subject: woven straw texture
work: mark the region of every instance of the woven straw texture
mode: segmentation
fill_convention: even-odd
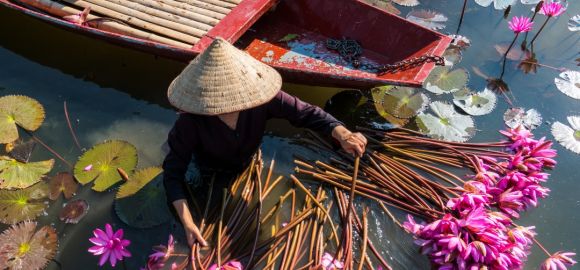
[[[221,38],[216,38],[208,48],[188,65],[169,87],[168,92],[168,98],[171,104],[180,110],[194,114],[209,115],[215,115],[234,112],[256,107],[270,101],[280,90],[282,83],[281,75],[272,68],[255,59],[246,53],[239,50]]]

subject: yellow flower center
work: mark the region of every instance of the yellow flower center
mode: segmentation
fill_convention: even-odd
[[[16,202],[17,205],[26,205],[27,203],[27,199],[25,198],[19,198]]]
[[[574,138],[578,141],[580,141],[580,130],[576,131],[574,133]]]
[[[21,243],[18,249],[18,256],[21,256],[27,253],[28,251],[29,253],[30,248],[30,244],[26,243],[22,243],[22,245]]]

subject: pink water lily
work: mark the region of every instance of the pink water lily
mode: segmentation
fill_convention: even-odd
[[[565,8],[561,3],[557,2],[549,2],[543,4],[540,11],[540,14],[543,14],[549,17],[553,17],[558,16],[565,12]]]
[[[332,270],[343,269],[345,264],[337,259],[334,259],[332,255],[328,253],[324,253],[324,254],[321,260],[321,264],[324,270]]]
[[[125,257],[131,257],[131,253],[126,249],[130,244],[129,240],[123,238],[123,230],[121,229],[114,232],[110,224],[105,224],[105,231],[98,228],[93,231],[94,236],[88,240],[96,245],[88,249],[89,252],[96,256],[100,256],[99,266],[103,266],[108,260],[112,266],[115,267],[117,261],[121,261]]]
[[[510,22],[507,23],[509,27],[513,32],[517,34],[530,31],[532,30],[533,23],[530,18],[522,16],[518,17],[514,16]]]
[[[174,239],[171,234],[168,241],[167,246],[161,245],[154,247],[153,249],[155,252],[149,256],[147,264],[147,270],[157,270],[162,269],[167,261],[174,251]]]
[[[566,270],[568,266],[572,266],[576,264],[577,262],[570,257],[577,255],[575,253],[569,252],[557,252],[551,256],[541,265],[541,269],[544,270]]]
[[[90,164],[83,168],[83,171],[86,171],[84,172],[92,170],[93,166],[94,165]]]
[[[209,270],[233,270],[231,269],[239,270],[243,270],[243,267],[241,263],[237,261],[230,261],[220,266],[219,266],[216,264],[211,265],[208,269]]]

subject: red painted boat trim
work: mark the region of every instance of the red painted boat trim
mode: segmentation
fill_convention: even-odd
[[[221,37],[233,44],[235,42],[265,13],[272,7],[273,7],[278,0],[244,0],[239,4],[224,18],[215,26],[194,46],[193,50],[199,53],[206,49],[215,37]]]

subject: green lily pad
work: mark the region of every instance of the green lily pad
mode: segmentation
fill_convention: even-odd
[[[121,168],[127,172],[133,171],[136,166],[138,161],[136,148],[128,142],[117,140],[112,140],[101,143],[95,146],[83,154],[75,165],[74,170],[74,176],[80,183],[84,185],[94,180],[94,184],[92,189],[99,192],[104,191],[118,182],[122,179],[116,169]]]
[[[0,189],[19,189],[29,187],[42,180],[43,176],[52,170],[54,163],[53,159],[43,161],[24,163],[6,156],[0,156]]]
[[[14,224],[26,220],[32,220],[41,215],[48,206],[48,184],[42,182],[27,188],[12,191],[6,190],[0,190],[0,222],[7,224]]]
[[[128,181],[121,186],[120,187],[116,195],[116,198],[119,199],[131,196],[135,194],[151,181],[157,177],[162,171],[162,167],[149,167],[147,168],[141,169],[137,171],[131,176],[130,176]]]
[[[438,95],[443,94],[452,93],[464,88],[467,84],[469,80],[469,73],[464,69],[459,69],[451,70],[447,67],[435,67],[432,71],[426,80],[425,79],[424,88],[427,90]]]
[[[155,181],[151,181],[147,185],[132,196],[115,200],[115,211],[120,220],[130,226],[137,228],[150,228],[166,222],[171,219],[171,214],[166,202],[166,194],[161,179],[157,178]]]
[[[417,88],[401,87],[394,87],[386,90],[382,101],[382,105],[385,111],[399,118],[410,118],[415,116],[426,109],[430,101],[426,94],[419,92]]]
[[[65,199],[69,199],[74,196],[79,186],[77,182],[76,182],[71,174],[67,172],[60,172],[52,177],[49,181],[49,191],[50,189],[49,197],[51,200],[55,200],[59,198],[60,194],[62,193]]]
[[[3,132],[0,133],[0,143],[9,143],[18,139],[18,134],[17,125],[29,131],[34,131],[41,126],[45,118],[45,114],[44,109],[40,103],[34,99],[26,96],[16,95],[10,95],[6,96],[0,97],[0,128]]]
[[[476,116],[485,115],[491,113],[496,106],[497,102],[497,98],[495,94],[489,89],[485,88],[482,92],[474,93],[469,93],[462,96],[454,95],[454,99],[453,101],[455,105],[462,109],[465,113]]]
[[[436,139],[458,142],[464,142],[470,139],[475,133],[475,125],[473,119],[469,116],[463,115],[457,112],[451,104],[439,101],[434,101],[430,106],[431,110],[436,114],[428,114],[422,113],[417,116],[416,121],[418,126],[422,132]]]
[[[403,126],[409,121],[406,119],[398,118],[391,114],[386,111],[385,105],[383,101],[385,98],[387,91],[390,91],[394,86],[384,86],[382,87],[378,87],[371,89],[371,93],[373,100],[374,105],[377,112],[380,116],[384,118],[390,123],[396,126]]]

